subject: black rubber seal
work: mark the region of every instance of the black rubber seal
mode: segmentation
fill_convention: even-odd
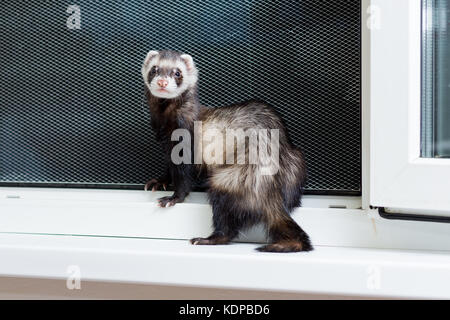
[[[107,189],[116,190],[118,189],[123,190],[144,190],[144,184],[132,184],[134,185],[126,184],[115,184],[75,183],[42,183],[34,182],[36,183],[6,182],[0,182],[0,187],[25,188],[56,188],[79,189],[98,189],[109,190]],[[361,196],[361,191],[333,190],[305,190],[304,193],[306,195],[316,195],[339,196]],[[207,187],[200,186],[194,186],[192,191],[197,192],[205,192]],[[167,190],[172,191],[174,189],[169,186]]]
[[[378,209],[379,213],[380,216],[385,219],[394,220],[415,221],[425,222],[442,223],[450,223],[450,217],[433,216],[429,215],[409,214],[399,214],[387,213],[384,207]]]

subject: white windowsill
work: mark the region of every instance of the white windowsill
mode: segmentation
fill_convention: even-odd
[[[204,194],[193,194],[187,202],[168,209],[157,208],[155,198],[164,194],[138,191],[32,189],[14,188],[0,188],[0,276],[28,278],[29,277],[66,279],[68,265],[80,266],[83,280],[151,284],[278,291],[301,293],[353,296],[370,296],[412,298],[450,298],[450,224],[445,224],[384,220],[374,213],[361,210],[361,199],[341,197],[305,197],[304,206],[294,213],[294,218],[310,235],[316,250],[310,253],[284,254],[263,254],[255,251],[257,244],[234,244],[229,246],[207,247],[190,246],[186,239],[198,236],[207,236],[211,231],[211,211]],[[264,241],[260,228],[241,234],[241,241]],[[380,275],[379,289],[370,285]],[[330,206],[347,206],[347,209],[334,209]],[[178,240],[156,240],[161,238]]]
[[[0,255],[2,259],[0,266],[0,276],[67,279],[67,267],[75,265],[80,267],[82,281],[97,281],[221,288],[263,290],[317,294],[407,298],[450,298],[450,257],[449,253],[326,247],[317,247],[315,251],[309,253],[289,254],[262,254],[253,250],[257,245],[247,244],[233,244],[228,246],[210,247],[196,247],[189,245],[186,241],[87,237],[21,235],[1,234],[0,239]]]

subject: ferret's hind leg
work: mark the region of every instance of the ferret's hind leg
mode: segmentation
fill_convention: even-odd
[[[256,222],[258,219],[258,215],[256,215],[242,207],[242,200],[237,199],[235,195],[228,194],[224,192],[219,192],[209,191],[209,197],[213,212],[213,220],[214,232],[208,238],[195,238],[190,241],[194,245],[223,245],[228,244],[235,238],[236,238],[241,230]]]
[[[224,204],[227,202],[219,198],[215,198],[216,201],[212,201],[214,231],[210,237],[204,238],[195,238],[190,241],[192,245],[223,245],[228,244],[237,236],[239,231],[238,229],[240,226],[235,225],[233,226],[229,218],[235,215],[235,213],[227,210],[231,210]]]
[[[145,191],[152,190],[152,192],[154,192],[161,189],[162,186],[165,191],[167,190],[167,183],[165,180],[157,179],[152,179],[148,181],[147,181],[144,188]]]
[[[191,244],[196,245],[224,245],[229,244],[234,237],[235,236],[233,236],[229,234],[228,235],[220,231],[214,231],[212,235],[207,238],[195,238],[190,240]]]
[[[309,238],[305,231],[287,214],[283,214],[269,223],[268,224],[268,232],[271,239],[271,243],[267,245],[257,248],[258,251],[263,252],[277,252],[282,253],[308,251],[312,251],[313,247]]]

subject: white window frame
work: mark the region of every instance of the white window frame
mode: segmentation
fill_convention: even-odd
[[[371,0],[371,6],[378,7],[381,14],[380,28],[371,30],[370,37],[370,192],[370,202],[372,206],[390,208],[394,212],[417,213],[425,215],[450,216],[450,159],[429,159],[421,158],[420,148],[421,136],[421,53],[422,33],[421,17],[422,9],[421,0]]]

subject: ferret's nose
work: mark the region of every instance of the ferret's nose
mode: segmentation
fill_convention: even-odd
[[[163,79],[157,81],[158,86],[162,88],[166,88],[168,85],[168,81]]]

